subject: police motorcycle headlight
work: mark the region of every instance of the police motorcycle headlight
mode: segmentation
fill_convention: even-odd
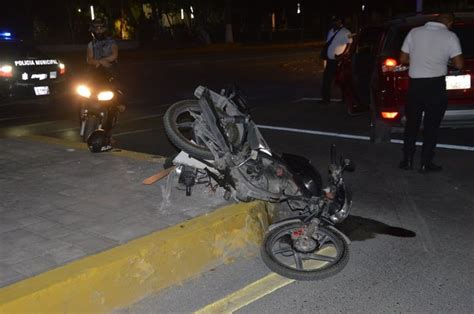
[[[98,100],[101,101],[107,101],[111,100],[114,96],[114,93],[111,91],[101,91],[97,96]]]
[[[91,94],[91,91],[87,86],[83,85],[79,85],[76,89],[77,94],[81,96],[86,98],[90,98]]]

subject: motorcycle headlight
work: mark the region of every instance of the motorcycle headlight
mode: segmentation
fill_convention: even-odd
[[[90,98],[91,94],[91,91],[87,86],[83,85],[79,85],[76,89],[77,94],[78,94],[83,97]]]
[[[97,97],[99,101],[107,101],[111,100],[114,96],[114,93],[111,91],[102,91],[104,92],[100,92]]]

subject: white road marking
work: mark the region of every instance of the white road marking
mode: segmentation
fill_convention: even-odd
[[[308,98],[304,97],[294,101],[294,102],[311,101],[318,101],[323,99],[321,98]],[[343,100],[339,98],[338,98],[331,98],[330,101],[335,102],[339,102]]]
[[[347,134],[330,132],[327,132],[312,130],[299,129],[283,127],[279,127],[263,125],[257,125],[258,127],[262,129],[266,129],[284,131],[299,133],[328,136],[344,138],[352,139],[365,140],[369,140],[371,139],[367,136],[363,136]]]
[[[145,129],[130,131],[118,133],[113,134],[113,136],[119,136],[133,134],[147,132],[154,130],[150,128],[151,129]]]
[[[438,148],[442,148],[455,150],[474,151],[474,147],[470,146],[455,145],[449,144],[440,144],[438,143],[436,147]],[[392,139],[390,143],[403,144],[403,140]],[[416,142],[417,147],[418,146],[422,146],[422,142]]]
[[[136,118],[126,120],[127,122],[130,121],[134,121],[147,119],[151,118],[160,117],[164,115],[164,113],[159,113],[161,114],[155,114],[151,115],[143,116]]]
[[[355,135],[342,133],[328,132],[313,130],[298,129],[292,128],[281,127],[262,125],[257,126],[262,129],[266,129],[291,132],[318,135],[336,137],[350,139],[364,140],[369,141],[371,137],[367,136]],[[474,147],[470,146],[455,145],[447,144],[437,144],[437,148],[443,148],[448,149],[468,151],[474,151]],[[403,140],[392,139],[391,143],[399,144],[403,144]],[[416,142],[416,146],[422,146],[422,142]]]
[[[74,127],[72,128],[66,128],[53,130],[45,132],[42,133],[46,134],[55,133],[74,130],[79,130],[79,127]]]
[[[17,120],[22,119],[33,118],[40,117],[40,115],[31,115],[29,116],[21,116],[5,118],[0,119],[0,121],[4,121]]]

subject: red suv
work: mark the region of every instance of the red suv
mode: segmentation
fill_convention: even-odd
[[[363,28],[355,37],[355,42],[352,46],[350,54],[342,60],[339,66],[336,82],[341,87],[348,113],[353,114],[369,110],[371,118],[371,140],[375,142],[389,141],[391,132],[401,132],[405,123],[404,108],[406,103],[408,86],[408,67],[399,64],[398,58],[402,44],[407,34],[412,28],[420,26],[435,19],[437,15],[419,15],[395,19],[382,25],[371,26]],[[474,71],[474,13],[455,13],[456,19],[452,30],[458,35],[466,61],[464,70],[460,73],[450,68],[447,78],[447,86],[449,98],[449,104],[441,126],[455,128],[474,127],[474,87],[472,81],[472,75]]]

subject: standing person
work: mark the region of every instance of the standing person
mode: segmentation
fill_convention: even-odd
[[[332,84],[335,78],[337,67],[337,62],[342,56],[348,52],[352,42],[351,33],[348,29],[344,27],[343,21],[342,17],[334,16],[332,18],[332,28],[328,31],[327,40],[322,52],[321,58],[326,59],[326,64],[323,75],[322,88],[321,95],[322,93],[322,99],[318,102],[321,104],[326,104],[330,103],[330,96]]]
[[[447,107],[448,100],[445,77],[448,71],[448,64],[451,60],[454,67],[459,70],[463,69],[464,61],[459,40],[455,33],[449,30],[454,22],[454,14],[440,14],[435,21],[427,23],[423,26],[412,29],[406,37],[401,49],[400,61],[404,64],[409,64],[409,84],[407,104],[405,111],[407,120],[405,127],[404,138],[403,159],[398,166],[402,169],[409,170],[413,169],[413,160],[416,148],[416,140],[424,111],[423,132],[423,145],[421,155],[421,163],[420,172],[442,171],[442,167],[433,163],[434,152],[437,141],[439,127]]]

